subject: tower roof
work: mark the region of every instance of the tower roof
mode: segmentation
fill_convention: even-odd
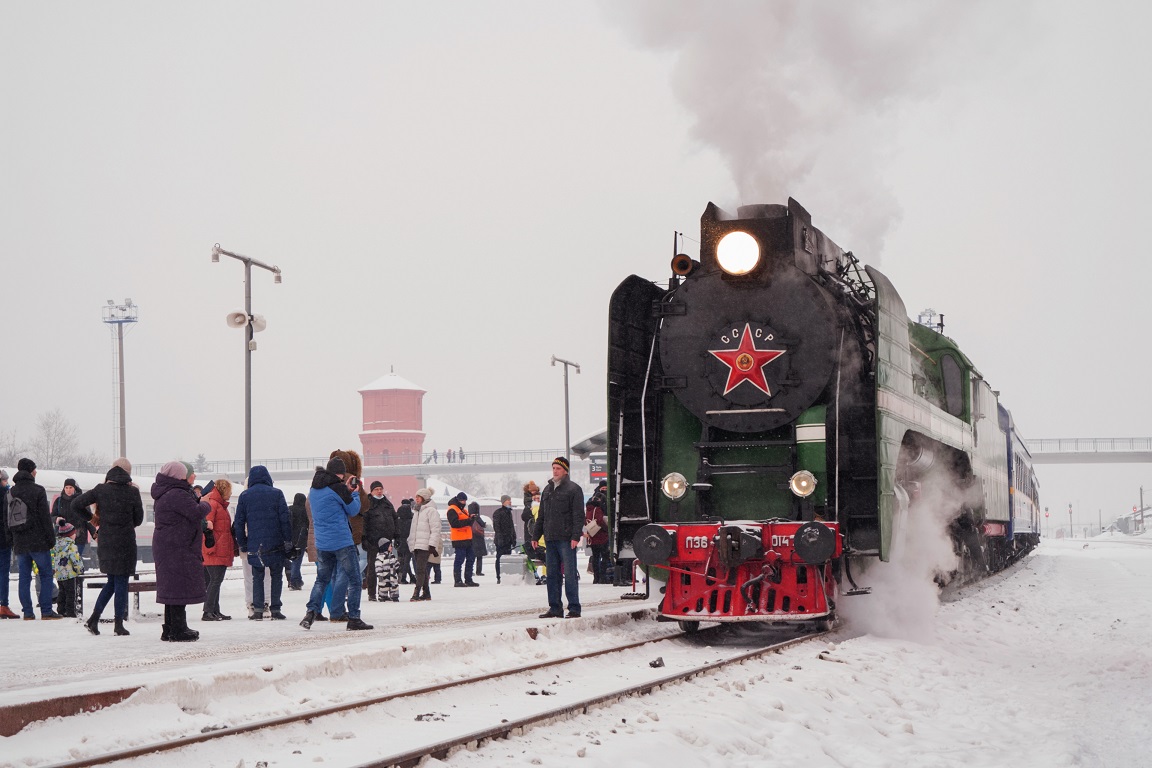
[[[427,392],[423,388],[416,385],[393,372],[391,372],[358,389],[358,392],[389,390],[410,390],[422,392]]]

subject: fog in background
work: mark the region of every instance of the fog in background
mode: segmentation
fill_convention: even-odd
[[[931,306],[1011,410],[1027,438],[1152,435],[1145,305],[1151,274],[1143,225],[1152,202],[1152,158],[1146,141],[1152,56],[1143,38],[1152,10],[1140,3],[691,3],[667,2],[563,6],[511,1],[492,4],[305,3],[10,5],[0,8],[0,52],[7,118],[0,123],[0,251],[6,348],[0,432],[31,442],[38,414],[58,408],[77,426],[81,448],[113,455],[112,337],[99,314],[107,299],[133,298],[141,317],[126,337],[128,452],[136,462],[243,457],[243,333],[225,326],[224,315],[243,307],[243,266],[209,259],[213,243],[282,268],[283,284],[254,269],[253,309],[269,321],[254,354],[254,457],[312,456],[359,445],[360,388],[391,370],[425,388],[426,448],[480,450],[560,447],[564,438],[562,373],[552,354],[582,364],[570,380],[573,439],[604,427],[606,310],[611,290],[629,273],[666,280],[674,230],[684,232],[693,254],[703,207],[800,200],[826,234],[890,276],[912,314]],[[1063,515],[1072,502],[1085,523],[1127,511],[1152,470],[1131,466],[1040,469],[1042,501]]]

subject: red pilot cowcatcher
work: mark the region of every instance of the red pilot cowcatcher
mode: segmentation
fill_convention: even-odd
[[[837,565],[842,552],[842,541],[837,523],[769,521],[765,522],[662,524],[670,551],[662,564],[650,563],[651,567],[665,568],[670,572],[660,611],[665,617],[685,622],[714,621],[753,621],[780,622],[815,620],[833,616],[837,594]]]

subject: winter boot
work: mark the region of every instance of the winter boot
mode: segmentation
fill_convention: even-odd
[[[93,613],[91,617],[84,623],[89,632],[94,635],[99,635],[100,633],[98,624],[100,616],[96,613]]]
[[[306,629],[310,629],[311,625],[312,625],[316,618],[316,613],[310,610],[306,612],[306,614],[302,621],[300,622],[300,626]]]
[[[347,625],[347,630],[353,631],[358,630],[370,630],[374,629],[373,625],[368,624],[358,617],[354,618],[349,618]]]
[[[19,615],[12,611],[9,606],[5,605],[0,606],[0,619],[15,619],[19,618]]]
[[[172,640],[176,642],[193,642],[199,640],[199,632],[191,629],[187,626],[186,606],[176,606],[174,612],[176,616],[176,622],[177,626],[172,631]]]
[[[121,618],[116,618],[115,621],[114,634],[118,636],[127,636],[131,634],[124,626],[124,620]]]
[[[166,623],[162,625],[162,630],[161,641],[173,641],[172,631],[169,624]]]

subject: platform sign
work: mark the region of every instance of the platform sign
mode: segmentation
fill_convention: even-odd
[[[589,456],[590,463],[589,468],[591,482],[597,482],[602,479],[607,479],[607,454],[593,454]]]

